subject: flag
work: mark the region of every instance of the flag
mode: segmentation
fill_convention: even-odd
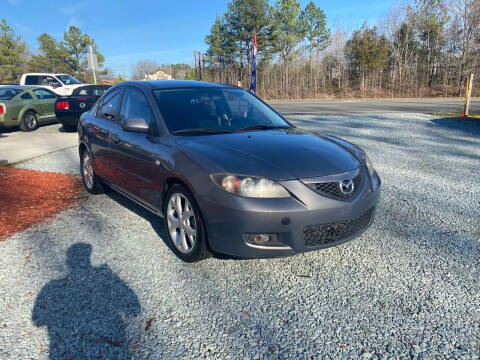
[[[252,71],[250,88],[250,92],[253,94],[257,93],[256,92],[257,72],[256,74],[257,56],[257,51],[258,53],[257,46],[257,41],[256,30],[254,30],[253,52],[252,65]]]

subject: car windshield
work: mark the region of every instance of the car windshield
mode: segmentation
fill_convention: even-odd
[[[0,100],[9,100],[13,98],[16,95],[23,91],[23,90],[11,88],[0,88]]]
[[[180,89],[158,89],[153,91],[163,117],[170,132],[180,134],[196,134],[200,133],[208,134],[269,129],[276,128],[287,128],[291,126],[271,109],[254,96],[242,89],[220,88],[184,88]]]
[[[57,77],[60,81],[66,85],[78,84],[82,84],[83,83],[73,77],[69,75],[57,75]]]

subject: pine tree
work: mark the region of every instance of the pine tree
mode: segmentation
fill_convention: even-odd
[[[0,25],[0,82],[12,82],[17,80],[22,73],[25,62],[23,55],[25,52],[25,44],[21,42],[21,38],[16,35],[11,27],[7,23],[5,19],[2,19]]]
[[[312,62],[313,52],[323,50],[330,44],[330,29],[327,28],[326,23],[326,17],[324,12],[311,0],[302,13],[301,17],[305,28],[306,38],[308,42],[309,56],[310,63]]]
[[[284,60],[290,58],[297,45],[305,38],[305,29],[301,14],[302,13],[300,3],[296,0],[278,0],[276,4],[274,15],[275,26],[275,30],[278,34],[277,39],[277,48],[280,49],[281,58]]]

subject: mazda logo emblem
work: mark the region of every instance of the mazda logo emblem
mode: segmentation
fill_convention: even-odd
[[[345,178],[347,179],[343,179],[339,184],[340,190],[344,195],[350,195],[354,190],[354,185],[353,181],[349,178]]]
[[[79,107],[83,109],[84,107],[85,109],[86,104],[82,102],[82,103],[79,104]]]

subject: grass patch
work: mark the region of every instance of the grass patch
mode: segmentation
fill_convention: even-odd
[[[458,111],[437,112],[429,113],[430,114],[440,118],[465,118],[461,116],[461,114],[462,110]],[[480,118],[480,111],[470,111],[469,117],[464,119],[475,118]]]

